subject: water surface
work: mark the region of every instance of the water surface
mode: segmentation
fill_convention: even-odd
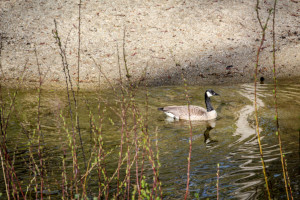
[[[231,86],[192,86],[188,88],[191,104],[204,106],[204,93],[206,89],[211,88],[221,96],[212,97],[212,104],[218,113],[218,119],[207,122],[192,122],[192,128],[193,132],[192,147],[190,191],[192,198],[197,193],[201,199],[216,199],[217,166],[218,162],[220,166],[219,192],[221,199],[265,199],[264,179],[255,129],[253,98],[253,84],[243,84]],[[141,111],[148,114],[148,127],[154,149],[156,141],[158,145],[160,166],[160,178],[162,185],[164,199],[182,199],[185,193],[187,174],[187,161],[189,146],[189,137],[190,127],[187,121],[174,121],[170,120],[156,108],[168,105],[187,105],[184,87],[169,86],[169,87],[140,88],[135,95],[135,99]],[[55,199],[61,197],[61,188],[57,186],[61,171],[63,150],[67,143],[65,132],[62,128],[63,123],[59,113],[68,113],[68,103],[65,91],[47,91],[43,90],[41,104],[41,124],[43,136],[43,151],[48,175],[47,180],[50,192],[46,193]],[[112,152],[106,162],[108,176],[114,173],[118,160],[120,140],[121,120],[113,110],[120,110],[119,103],[120,99],[116,100],[116,95],[108,91],[101,91],[101,100],[98,99],[99,93],[92,91],[82,91],[79,103],[80,125],[85,154],[88,160],[93,144],[90,128],[89,112],[97,114],[99,101],[101,106],[100,111],[103,117],[103,137],[104,147]],[[299,198],[299,143],[300,121],[300,84],[283,82],[278,85],[278,100],[279,122],[283,149],[288,166],[288,171],[294,198]],[[9,123],[7,140],[10,151],[15,157],[15,168],[19,179],[24,180],[24,185],[28,185],[32,173],[27,163],[29,158],[28,147],[30,136],[36,127],[37,115],[37,90],[23,90],[18,93],[14,113]],[[278,199],[286,199],[279,151],[278,138],[275,133],[276,132],[275,115],[272,84],[260,84],[258,88],[258,97],[260,132],[262,140],[262,144],[272,196]],[[97,193],[98,187],[97,179],[90,178],[89,191],[91,197]],[[71,154],[68,150],[66,160],[67,168],[72,169]],[[146,93],[148,93],[148,109],[145,108]],[[82,153],[79,149],[80,164],[83,163]],[[145,174],[151,176],[151,168],[147,168]],[[2,183],[0,190],[5,195],[5,188]],[[0,181],[3,182],[3,176],[1,172]],[[152,178],[148,178],[149,184],[152,182]],[[3,94],[9,91],[4,89]]]

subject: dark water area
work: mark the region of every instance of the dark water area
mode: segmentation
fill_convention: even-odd
[[[221,96],[211,97],[211,102],[218,115],[217,119],[207,122],[192,121],[192,128],[193,132],[190,177],[190,199],[196,199],[195,195],[202,199],[217,199],[217,167],[219,163],[219,199],[267,199],[266,190],[255,126],[253,99],[254,99],[254,84],[242,84],[227,86],[192,86],[188,88],[191,104],[205,107],[204,98],[205,89],[211,88]],[[142,114],[147,113],[147,120],[148,128],[154,153],[159,152],[159,177],[162,184],[163,199],[183,199],[186,187],[190,130],[189,121],[171,120],[156,108],[171,105],[186,105],[185,87],[179,86],[163,86],[165,87],[140,88],[136,91],[135,100]],[[68,98],[65,91],[50,91],[42,90],[41,105],[41,116],[42,144],[44,168],[47,172],[44,196],[49,196],[53,199],[61,199],[62,195],[61,183],[62,171],[62,159],[65,151],[65,166],[69,175],[72,171],[72,154],[68,144],[68,131],[72,136],[72,127],[70,123]],[[79,100],[79,122],[84,152],[87,161],[93,156],[94,138],[91,132],[91,112],[95,117],[95,122],[100,123],[99,112],[102,117],[101,127],[103,140],[103,147],[108,153],[105,164],[108,177],[113,175],[117,167],[119,158],[122,123],[117,113],[121,113],[119,104],[121,100],[116,94],[110,91],[87,91],[81,90]],[[37,138],[35,131],[37,127],[37,100],[38,94],[36,90],[23,90],[18,92],[15,105],[9,121],[7,132],[7,145],[10,156],[14,159],[14,168],[24,190],[30,185],[28,196],[35,198],[34,187],[35,183],[33,167],[30,163],[30,151],[38,162],[38,143],[32,138]],[[299,186],[300,179],[299,170],[300,96],[300,83],[280,82],[277,89],[279,125],[283,149],[287,163],[289,179],[294,199],[300,199]],[[285,187],[283,179],[276,125],[272,84],[259,84],[257,92],[261,141],[270,189],[272,199],[286,199]],[[88,195],[91,199],[97,195],[99,186],[96,170],[92,170],[88,179]],[[2,88],[2,94],[3,102],[9,102],[4,105],[7,109],[14,90]],[[149,186],[153,181],[150,162],[146,160],[144,173]],[[77,135],[78,155],[80,170],[84,169],[84,163],[82,149]],[[5,184],[0,185],[1,199],[6,195]],[[116,183],[112,180],[111,187],[111,194],[116,192]],[[1,166],[0,182],[4,183],[4,179]],[[135,177],[133,168],[132,181],[134,185]],[[60,115],[65,116],[66,127]],[[133,123],[128,116],[128,124]],[[75,114],[73,109],[73,119]]]

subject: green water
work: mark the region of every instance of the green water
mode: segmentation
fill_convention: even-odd
[[[208,122],[192,122],[193,129],[190,183],[190,195],[193,199],[195,194],[199,194],[200,199],[216,199],[217,191],[217,164],[220,163],[219,194],[221,199],[266,199],[260,154],[256,138],[253,101],[253,84],[245,84],[230,86],[192,86],[188,88],[191,104],[204,106],[204,91],[210,87],[221,96],[212,97],[212,104],[218,114],[218,119]],[[161,165],[159,169],[164,199],[183,199],[186,187],[187,171],[187,160],[189,149],[190,126],[187,121],[171,121],[157,108],[169,105],[186,105],[185,87],[171,87],[138,88],[135,95],[135,101],[140,113],[147,119],[148,130],[154,154],[159,150],[159,161]],[[41,121],[43,157],[47,174],[44,195],[50,195],[54,200],[62,197],[61,185],[62,163],[63,150],[66,152],[66,169],[72,172],[72,159],[67,137],[60,114],[66,117],[68,131],[73,132],[70,123],[68,99],[65,91],[48,91],[42,90],[41,105]],[[122,121],[118,115],[122,112],[120,108],[121,92],[103,91],[99,92],[82,90],[79,99],[79,122],[85,157],[88,162],[93,150],[94,142],[90,124],[90,113],[92,113],[99,126],[101,117],[103,144],[105,150],[109,153],[105,160],[105,164],[108,176],[112,176],[116,169],[119,157]],[[8,125],[7,144],[10,154],[14,159],[15,170],[25,189],[33,178],[28,145],[37,126],[37,90],[23,90],[18,92],[15,105]],[[299,198],[299,143],[300,121],[300,83],[283,83],[278,85],[278,99],[279,123],[283,149],[287,162],[290,181],[294,199]],[[262,145],[272,197],[279,199],[286,199],[280,158],[278,140],[274,118],[273,85],[265,84],[258,86],[258,98],[260,131],[262,139]],[[93,170],[88,179],[88,194],[90,198],[97,196],[98,186],[97,171]],[[152,181],[152,171],[149,160],[145,159],[145,173],[147,182],[151,185]],[[78,150],[80,169],[84,171],[84,161],[79,139],[77,135]],[[129,133],[133,128],[132,113],[129,106],[127,115]],[[8,89],[2,89],[3,102],[9,101]],[[33,154],[38,161],[37,143],[32,142]],[[111,184],[111,194],[115,193],[116,189],[114,180]],[[130,183],[135,184],[134,167]],[[5,185],[1,184],[0,191],[5,194]],[[33,186],[30,190],[34,199],[35,195]],[[0,181],[3,182],[3,176],[1,172]],[[74,104],[73,109],[73,118],[75,118]],[[132,149],[132,159],[135,154]],[[129,138],[133,140],[134,134]],[[155,145],[157,141],[157,150]],[[4,107],[8,108],[9,104]]]

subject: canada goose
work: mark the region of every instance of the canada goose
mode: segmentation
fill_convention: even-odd
[[[214,119],[217,117],[217,113],[213,108],[210,102],[210,97],[213,96],[219,95],[209,88],[205,93],[205,101],[207,110],[199,106],[190,105],[190,120],[209,120]],[[167,116],[177,119],[180,119],[189,120],[189,113],[188,106],[165,106],[167,107],[158,108],[158,110],[162,110]]]

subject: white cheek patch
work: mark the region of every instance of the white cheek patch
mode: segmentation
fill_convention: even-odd
[[[208,90],[206,93],[208,97],[209,97],[213,96]]]

